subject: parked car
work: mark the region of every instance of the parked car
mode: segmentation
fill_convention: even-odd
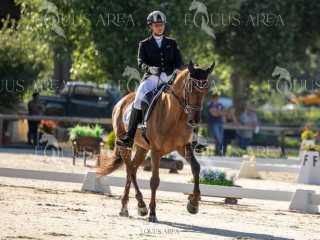
[[[113,108],[116,103],[121,97],[120,91],[107,85],[101,86],[96,85],[96,84],[80,82],[68,82],[62,90],[58,96],[40,96],[40,101],[44,104],[46,111],[45,109],[47,115],[55,115],[76,117],[101,118],[111,118]]]

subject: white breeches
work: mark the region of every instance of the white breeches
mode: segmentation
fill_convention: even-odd
[[[142,107],[142,101],[143,101],[146,94],[151,91],[155,89],[163,83],[164,83],[168,82],[171,78],[172,75],[167,76],[166,73],[162,72],[161,71],[160,77],[156,75],[151,75],[142,82],[137,89],[135,99],[133,104],[134,108],[139,109],[143,108]]]

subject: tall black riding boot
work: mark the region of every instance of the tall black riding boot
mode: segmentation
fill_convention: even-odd
[[[142,121],[142,110],[132,107],[128,127],[128,131],[125,137],[116,141],[116,144],[120,146],[131,148],[134,142],[134,139],[138,124]]]

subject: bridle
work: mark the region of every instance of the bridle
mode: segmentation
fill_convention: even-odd
[[[191,105],[189,100],[190,94],[194,87],[197,91],[201,92],[209,88],[210,81],[207,79],[198,79],[191,77],[191,76],[189,72],[186,80],[184,84],[184,95],[182,100],[180,99],[171,87],[170,86],[170,91],[173,95],[178,101],[180,105],[183,109],[186,114],[190,114],[192,112],[198,111],[199,113],[202,109],[202,101],[200,105]]]

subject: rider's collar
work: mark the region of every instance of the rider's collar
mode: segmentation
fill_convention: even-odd
[[[159,48],[161,48],[163,37],[163,35],[159,36],[157,36],[153,35],[153,37],[155,40]]]
[[[153,34],[154,35],[152,35],[154,39],[155,37],[155,40],[161,41],[163,39],[163,35],[159,36],[157,36]]]

